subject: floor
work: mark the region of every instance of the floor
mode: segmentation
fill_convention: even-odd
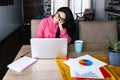
[[[7,70],[8,70],[7,65],[12,62],[19,51],[23,44],[31,44],[29,43],[30,35],[30,27],[28,26],[22,26],[20,27],[11,34],[1,42],[0,43],[0,55],[1,53],[0,60],[0,80],[2,80],[3,77]]]

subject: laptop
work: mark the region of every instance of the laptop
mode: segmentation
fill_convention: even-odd
[[[30,40],[31,46],[31,50],[32,58],[65,58],[67,55],[67,38],[31,38]]]

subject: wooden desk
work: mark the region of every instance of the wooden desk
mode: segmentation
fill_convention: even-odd
[[[8,70],[3,79],[4,80],[61,80],[61,77],[59,71],[57,67],[54,59],[39,59],[36,63],[32,65],[28,68],[21,72],[17,72],[10,69]],[[29,56],[30,56],[31,52],[30,49],[31,51],[30,45],[26,45],[22,46],[22,47],[15,59],[16,60],[18,59],[27,52],[28,52],[30,53],[26,55]]]
[[[22,72],[17,72],[10,69],[8,70],[3,79],[4,80],[62,80],[61,76],[59,72],[58,67],[57,67],[54,59],[40,59],[37,61],[38,62],[32,65],[28,68],[26,69]],[[74,51],[73,45],[69,45],[68,50],[68,54],[69,52],[68,56],[72,57],[81,56],[79,55],[89,54],[95,57],[99,56],[99,57],[101,56],[100,60],[105,61],[103,62],[107,62],[107,44],[84,44],[84,50],[82,54],[76,54]],[[108,68],[110,72],[114,75],[116,79],[114,80],[120,80],[120,67],[108,65],[106,67]],[[18,59],[27,52],[28,52],[30,53],[26,55],[29,56],[31,56],[30,45],[23,45],[21,49],[15,59],[16,60]],[[110,80],[112,79],[108,79],[106,80]]]

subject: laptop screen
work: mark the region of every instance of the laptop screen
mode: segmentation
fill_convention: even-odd
[[[31,47],[32,57],[35,58],[65,58],[67,55],[67,38],[31,38],[30,43],[31,41]]]

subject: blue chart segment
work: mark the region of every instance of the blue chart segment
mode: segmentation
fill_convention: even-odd
[[[79,60],[79,64],[80,64],[84,66],[90,66],[94,63],[92,61],[85,59],[81,60]]]

